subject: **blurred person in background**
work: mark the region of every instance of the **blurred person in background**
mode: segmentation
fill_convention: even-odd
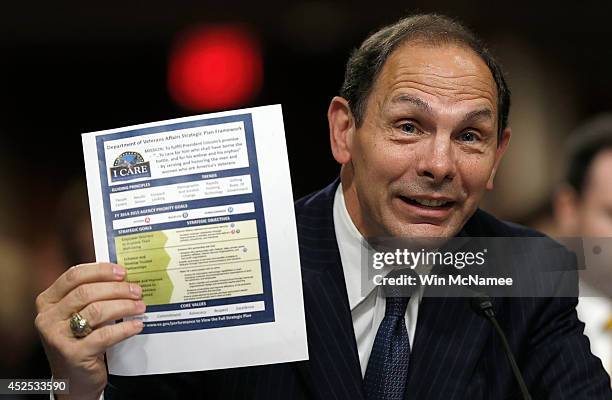
[[[66,186],[58,199],[47,199],[55,204],[56,214],[50,230],[41,228],[37,238],[30,238],[28,243],[18,238],[8,238],[7,226],[3,225],[5,233],[0,232],[0,321],[0,331],[2,355],[0,359],[0,378],[48,378],[51,374],[45,353],[32,323],[34,312],[32,298],[55,280],[65,271],[67,265],[74,265],[95,259],[86,187],[81,179]],[[20,395],[19,398],[29,399],[44,398],[49,396],[27,395]],[[3,223],[9,218],[2,218]]]
[[[29,261],[24,247],[18,242],[7,237],[0,236],[0,291],[0,331],[2,355],[0,359],[0,377],[16,377],[26,372],[32,344],[37,343],[37,337],[30,319],[34,312],[31,301],[33,293],[30,289],[30,278]]]
[[[594,246],[600,242],[599,247],[593,247],[593,254],[601,253],[601,247],[609,252],[601,255],[610,256],[612,236],[612,113],[605,113],[590,119],[574,131],[570,136],[567,143],[568,163],[564,181],[554,195],[553,204],[555,218],[559,235],[567,237],[582,237],[586,241],[593,241]],[[607,259],[602,268],[597,269],[597,265],[589,264],[587,256],[586,270],[581,274],[579,303],[577,309],[579,317],[586,324],[585,333],[590,339],[592,352],[600,358],[608,373],[612,375],[612,301],[611,297],[612,279],[612,260]],[[592,246],[586,246],[585,251],[590,251]]]
[[[57,198],[50,200],[55,203],[53,207],[54,217],[52,227],[32,244],[32,262],[37,273],[32,277],[35,292],[38,293],[46,288],[60,276],[66,269],[66,265],[75,265],[85,262],[89,262],[95,259],[86,185],[84,180],[77,180],[64,185]]]
[[[84,180],[77,180],[67,187],[60,200],[58,208],[58,231],[61,241],[61,249],[64,257],[64,261],[63,265],[75,265],[95,260],[94,248],[89,206],[86,184]],[[50,283],[59,277],[58,273]]]
[[[41,348],[40,340],[30,319],[36,314],[31,300],[40,289],[34,278],[33,257],[34,252],[28,241],[29,237],[23,222],[23,202],[18,191],[8,189],[17,187],[18,176],[14,174],[13,161],[2,154],[6,167],[0,170],[0,181],[7,190],[0,191],[0,336],[0,378],[9,378],[48,377],[49,368]],[[19,398],[32,398],[32,395]]]

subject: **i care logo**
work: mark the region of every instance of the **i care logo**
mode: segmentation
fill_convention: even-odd
[[[150,177],[151,174],[149,162],[145,162],[143,157],[139,153],[131,151],[123,153],[116,158],[113,165],[114,166],[110,168],[111,182],[130,180],[145,177]]]

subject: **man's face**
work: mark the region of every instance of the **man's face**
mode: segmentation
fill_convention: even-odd
[[[510,137],[510,130],[504,132],[502,142],[497,147],[497,94],[495,82],[486,64],[471,50],[454,45],[432,46],[409,42],[399,48],[388,58],[370,93],[362,125],[358,128],[346,129],[346,158],[334,148],[335,158],[343,164],[342,178],[347,210],[363,236],[429,237],[450,237],[456,235],[476,209],[486,189],[491,189],[495,171]]]
[[[586,179],[582,196],[578,201],[578,227],[580,235],[588,237],[612,237],[612,185],[610,185],[610,176],[612,173],[612,149],[608,149],[600,152],[593,160]]]

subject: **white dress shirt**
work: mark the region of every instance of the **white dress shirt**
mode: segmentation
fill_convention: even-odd
[[[364,376],[377,332],[385,313],[386,298],[382,296],[382,288],[370,282],[365,282],[362,290],[362,264],[361,260],[364,243],[363,237],[355,226],[346,208],[341,183],[336,190],[333,207],[333,217],[335,229],[347,290],[348,297],[356,339],[362,374]],[[422,286],[410,297],[405,316],[405,320],[410,342],[412,345],[416,329],[418,310],[423,292]],[[383,269],[383,273],[388,272]]]
[[[584,334],[590,339],[590,348],[592,353],[601,359],[602,363],[608,374],[612,376],[612,332],[606,329],[606,325],[609,319],[612,315],[612,301],[602,293],[587,283],[581,280],[579,283],[579,291],[580,295],[576,309],[578,314],[579,319],[585,323],[585,327]]]

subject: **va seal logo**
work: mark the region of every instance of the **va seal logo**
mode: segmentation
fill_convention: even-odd
[[[130,180],[145,177],[150,177],[151,175],[149,162],[145,162],[143,157],[139,153],[131,151],[123,153],[116,158],[113,165],[110,169],[111,181],[119,181]]]

